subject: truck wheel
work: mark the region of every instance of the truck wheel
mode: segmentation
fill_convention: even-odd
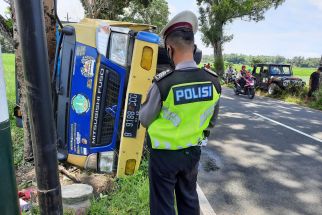
[[[269,95],[273,95],[277,93],[280,89],[280,87],[275,83],[271,83],[268,88],[268,93]]]

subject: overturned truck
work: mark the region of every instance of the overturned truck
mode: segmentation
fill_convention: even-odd
[[[169,68],[170,64],[165,48],[161,46],[160,37],[153,32],[155,27],[150,25],[113,21],[84,19],[78,23],[67,23],[59,31],[57,38],[57,43],[54,72],[52,78],[52,91],[55,120],[58,137],[58,159],[62,162],[67,162],[82,168],[111,173],[116,172],[117,176],[130,175],[137,170],[141,161],[142,153],[145,140],[146,130],[140,124],[138,116],[139,111],[154,77],[157,73]],[[200,63],[202,54],[198,49],[195,54],[195,62]]]

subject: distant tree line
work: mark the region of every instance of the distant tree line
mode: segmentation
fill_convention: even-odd
[[[225,63],[232,64],[243,64],[250,65],[260,63],[273,63],[282,64],[280,63],[290,64],[294,66],[311,68],[318,67],[320,63],[320,58],[306,58],[301,56],[297,56],[292,58],[288,58],[281,56],[266,56],[262,55],[258,56],[254,56],[241,54],[224,54]],[[202,62],[213,62],[214,57],[212,56],[214,55],[204,55],[203,58]]]

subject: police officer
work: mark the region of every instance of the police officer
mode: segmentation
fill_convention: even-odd
[[[215,73],[205,69],[198,69],[193,57],[195,49],[194,40],[194,35],[197,31],[198,23],[197,17],[190,11],[183,11],[174,17],[165,27],[161,32],[167,52],[174,69],[169,71],[165,71],[155,76],[152,86],[149,91],[147,98],[140,110],[140,120],[143,126],[148,128],[148,144],[150,148],[149,173],[150,185],[150,213],[153,215],[175,215],[174,202],[175,195],[177,205],[178,213],[184,215],[195,215],[200,214],[198,196],[196,190],[196,186],[198,167],[201,151],[200,146],[203,144],[208,132],[206,132],[207,128],[213,127],[219,110],[219,100],[221,92],[220,84]]]

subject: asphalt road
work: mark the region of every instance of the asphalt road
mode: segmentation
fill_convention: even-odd
[[[250,100],[246,97],[234,95],[231,89],[224,88],[221,103],[221,110],[216,128],[213,130],[207,147],[203,149],[198,179],[198,183],[213,209],[217,215],[307,215],[322,215],[322,112],[285,103],[277,100],[261,97]]]

